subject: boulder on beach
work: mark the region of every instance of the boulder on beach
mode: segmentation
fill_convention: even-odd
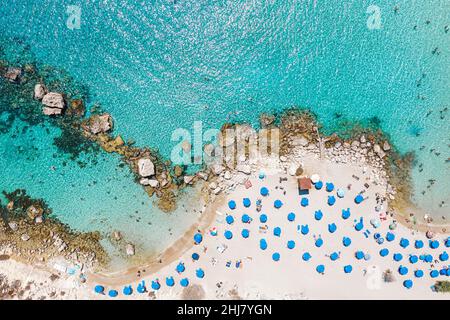
[[[135,255],[135,248],[133,244],[129,243],[126,246],[126,253],[128,256],[132,256]]]
[[[45,107],[43,109],[43,114],[48,116],[55,115],[60,115],[62,113],[62,109],[57,108],[53,108]]]
[[[155,168],[153,162],[148,158],[143,158],[139,159],[137,164],[138,166],[138,172],[141,177],[147,177],[151,176],[155,174]]]
[[[48,92],[47,88],[42,84],[38,83],[40,84],[36,84],[34,88],[34,99],[40,100],[44,99],[43,98]]]
[[[22,74],[22,70],[21,68],[13,67],[8,67],[8,68],[5,74],[4,73],[4,78],[11,82],[16,83],[20,81],[20,78]]]

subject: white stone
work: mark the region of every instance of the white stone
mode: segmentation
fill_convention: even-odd
[[[218,194],[220,193],[222,189],[220,188],[222,187],[218,187],[214,189],[213,192],[213,193],[217,195]]]
[[[62,94],[53,92],[50,92],[43,96],[42,100],[42,104],[50,108],[54,108],[63,109],[65,106],[64,98],[63,98]]]
[[[237,165],[236,168],[237,171],[245,174],[249,174],[251,173],[251,169],[250,165],[240,164],[241,165]]]
[[[308,139],[305,137],[301,135],[294,138],[292,144],[295,146],[302,146],[304,147],[308,145],[309,143]]]
[[[153,162],[148,158],[142,158],[138,160],[138,172],[141,177],[147,177],[151,176],[155,174],[155,170]]]
[[[22,69],[21,68],[9,67],[8,68],[4,76],[7,79],[11,82],[18,82],[22,73]]]
[[[42,100],[43,98],[47,93],[48,92],[45,86],[44,85],[39,83],[40,84],[36,84],[34,88],[34,98],[38,100]]]
[[[14,232],[18,230],[18,226],[16,222],[9,222],[8,224],[12,231],[14,231]]]
[[[62,113],[62,109],[57,108],[53,108],[45,107],[43,109],[43,114],[48,116],[53,115],[60,115]]]
[[[231,175],[230,171],[225,171],[224,178],[228,180],[231,179]]]
[[[126,245],[126,254],[129,256],[133,256],[135,253],[135,249],[134,245],[129,243],[129,244]]]
[[[157,188],[159,185],[159,181],[155,179],[149,179],[148,184],[150,187]]]
[[[224,171],[224,167],[222,165],[218,164],[214,164],[211,168],[212,171],[215,175],[219,175]]]
[[[193,182],[194,176],[184,176],[184,177],[183,179],[185,184],[191,184]]]
[[[383,150],[385,151],[389,151],[391,148],[390,144],[386,141],[383,143]]]
[[[23,241],[28,241],[30,238],[31,237],[27,234],[23,234],[22,233],[21,238]]]

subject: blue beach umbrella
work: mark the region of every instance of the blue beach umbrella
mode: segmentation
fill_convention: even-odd
[[[432,255],[428,254],[424,256],[424,261],[428,263],[430,263],[434,260],[433,259]]]
[[[231,225],[234,221],[234,217],[231,215],[227,215],[225,221],[226,219],[227,224]]]
[[[400,266],[398,270],[399,274],[402,275],[406,275],[408,272],[408,268],[403,266]]]
[[[147,292],[146,291],[146,288],[145,283],[143,280],[142,282],[138,284],[137,288],[137,292],[142,294],[143,293]]]
[[[345,237],[344,235],[343,240],[343,242],[342,240],[344,246],[347,247],[351,244],[351,239],[349,237]]]
[[[263,196],[267,196],[269,193],[269,192],[268,188],[264,187],[263,186],[260,190],[260,194]]]
[[[421,249],[424,245],[422,240],[416,240],[415,243],[415,248],[417,249]]]
[[[323,182],[321,181],[317,181],[319,182],[315,183],[315,187],[317,191],[318,190],[322,189],[323,185]]]
[[[323,274],[325,270],[325,266],[321,264],[322,265],[317,265],[316,270],[318,273]]]
[[[95,293],[100,294],[104,294],[104,292],[105,288],[101,285],[96,285],[94,288]]]
[[[361,231],[364,227],[363,220],[362,216],[357,224],[355,224],[355,230],[357,231]]]
[[[202,242],[203,238],[201,234],[200,233],[196,233],[194,236],[194,240],[195,244],[200,244]]]
[[[203,269],[200,268],[196,270],[196,276],[201,279],[202,277],[203,279],[205,274],[203,270]]]
[[[181,273],[185,271],[185,268],[184,263],[181,262],[177,265],[176,270],[178,273]]]
[[[437,249],[439,246],[439,241],[435,240],[430,241],[432,240],[430,240],[429,244],[432,249]]]
[[[380,237],[377,239],[377,243],[379,244],[383,244],[384,242],[384,238]]]
[[[354,201],[356,204],[360,204],[364,199],[362,195],[360,194],[359,194],[355,197]]]
[[[267,221],[267,215],[265,214],[261,214],[259,218],[260,222],[262,223],[266,223]]]
[[[291,213],[289,213],[287,217],[288,221],[292,222],[293,221],[295,220],[295,215],[292,211]]]
[[[351,273],[353,268],[351,265],[347,265],[345,266],[344,267],[344,272],[347,273]]]
[[[244,238],[248,238],[249,236],[250,231],[247,229],[243,229],[241,233],[242,237]]]
[[[330,259],[333,261],[337,260],[339,258],[339,254],[337,252],[333,252],[330,256]]]
[[[228,230],[227,229],[224,233],[225,238],[229,240],[232,239],[233,235],[231,231]]]
[[[109,290],[108,295],[113,298],[118,296],[118,291],[116,290]]]
[[[307,225],[302,225],[301,227],[301,231],[302,235],[307,235],[309,232],[309,226]]]
[[[267,248],[267,241],[264,239],[260,239],[260,249],[262,250],[266,250]]]
[[[446,271],[446,275],[449,276],[450,276],[450,269],[449,267]]]
[[[307,207],[309,205],[309,201],[308,198],[302,197],[304,198],[302,198],[300,203],[302,207]]]
[[[409,240],[405,238],[402,238],[400,241],[400,246],[403,248],[405,248],[409,246]]]
[[[305,261],[309,261],[311,258],[311,256],[309,252],[305,252],[304,254],[303,252],[302,259]]]
[[[249,198],[245,198],[244,197],[243,202],[244,207],[248,208],[249,206],[250,208],[251,202]]]
[[[154,280],[153,282],[152,280],[151,287],[152,289],[156,291],[160,289],[160,287],[161,287],[159,282],[158,280]]]
[[[382,248],[384,249],[381,249],[379,253],[380,255],[380,256],[384,257],[388,255],[389,254],[389,250],[386,248]]]
[[[390,242],[394,240],[395,240],[395,235],[393,233],[389,232],[387,232],[386,236],[386,240]]]
[[[166,281],[165,281],[167,286],[171,287],[174,286],[175,283],[173,277],[166,277]]]
[[[290,249],[294,249],[295,247],[295,241],[291,240],[290,239],[287,243],[287,248]]]
[[[361,251],[357,251],[355,254],[356,259],[360,260],[364,258],[364,253]]]
[[[316,212],[315,210],[315,216],[314,216],[317,221],[320,221],[322,219],[323,215],[322,211],[321,210],[317,210]]]
[[[447,261],[449,258],[449,254],[448,256],[447,252],[444,251],[444,252],[439,255],[439,259],[442,261]]]
[[[445,245],[446,247],[450,247],[450,237],[448,237],[445,241]]]
[[[409,260],[411,264],[417,263],[418,261],[418,257],[415,255],[410,255]]]
[[[403,283],[403,286],[408,289],[412,288],[413,284],[413,281],[408,279],[407,281],[406,279]]]
[[[199,256],[200,258],[199,254],[194,252],[191,256],[194,261],[195,261],[199,260]]]
[[[250,221],[250,216],[246,214],[243,214],[241,220],[243,223],[249,223]]]
[[[133,291],[131,286],[125,286],[123,289],[123,294],[126,295],[131,295]]]
[[[274,236],[280,237],[281,235],[281,228],[279,227],[275,227],[273,231]]]
[[[343,209],[342,212],[342,218],[345,220],[349,218],[350,216],[350,209],[348,208],[347,210]]]
[[[184,278],[180,280],[180,285],[183,287],[187,287],[189,285],[189,281],[188,278]]]
[[[394,260],[398,262],[402,260],[403,258],[403,257],[401,253],[395,253],[393,257]]]
[[[275,200],[274,205],[275,208],[277,209],[281,208],[283,204],[281,200]]]
[[[440,275],[445,276],[447,275],[447,269],[443,268],[439,271],[439,273]]]
[[[276,252],[272,254],[272,259],[275,261],[279,261],[280,259],[280,254],[277,252]]]
[[[326,183],[326,191],[328,192],[332,192],[334,189],[334,184],[332,183]]]
[[[423,277],[424,273],[422,270],[418,269],[417,271],[416,269],[414,273],[415,277],[419,278]]]
[[[343,198],[345,194],[345,191],[343,189],[339,188],[338,190],[337,188],[337,195],[339,198]]]
[[[315,246],[317,247],[321,247],[323,245],[323,241],[321,237],[319,237],[315,242]]]
[[[437,270],[432,270],[430,273],[431,278],[435,278],[439,276],[439,271]]]
[[[236,202],[234,200],[230,200],[228,203],[228,205],[231,210],[234,210],[236,207]]]
[[[334,233],[336,231],[337,227],[335,223],[330,223],[332,224],[328,224],[328,230],[330,233]]]
[[[333,206],[334,205],[336,201],[335,197],[331,195],[332,196],[328,196],[327,204],[330,206]]]

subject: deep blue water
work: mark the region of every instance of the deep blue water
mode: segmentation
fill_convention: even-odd
[[[445,33],[445,26],[450,25],[450,1],[395,1],[399,8],[396,14],[392,1],[375,1],[381,10],[382,29],[370,30],[367,26],[367,8],[373,1],[354,0],[344,1],[203,1],[87,1],[79,5],[81,10],[81,29],[69,29],[66,24],[68,5],[74,5],[72,1],[27,0],[3,2],[0,6],[0,29],[3,40],[18,37],[30,45],[32,53],[43,62],[66,70],[79,81],[87,85],[91,95],[91,103],[98,102],[114,117],[116,130],[140,144],[156,147],[167,157],[174,144],[170,139],[175,128],[191,128],[194,121],[203,121],[205,127],[219,127],[226,119],[256,123],[260,112],[280,111],[292,104],[312,108],[329,132],[341,129],[335,114],[356,122],[377,116],[400,152],[416,151],[418,163],[423,163],[423,171],[414,170],[415,201],[420,206],[438,215],[448,215],[448,207],[439,207],[441,201],[449,202],[450,179],[449,166],[445,161],[449,156],[450,114],[438,112],[450,105],[450,31]],[[39,167],[35,174],[42,174],[43,185],[55,183],[66,190],[64,196],[42,186],[31,192],[47,199],[61,218],[77,228],[98,228],[97,218],[122,217],[121,226],[131,224],[132,219],[125,219],[138,207],[151,219],[168,227],[172,224],[152,207],[139,187],[129,183],[128,171],[117,169],[118,159],[108,158],[100,166],[89,169],[67,168],[61,183],[48,169],[47,146],[44,138],[39,144],[42,150],[34,163],[20,162],[28,166]],[[7,179],[0,182],[1,189],[30,185],[19,168],[6,166],[2,159]],[[0,136],[2,149],[7,149],[11,143],[25,143],[26,137],[10,140],[5,136]],[[119,205],[110,198],[106,190],[119,191]],[[86,200],[81,204],[72,196],[74,192],[82,192]],[[99,180],[93,188],[81,188],[94,178]],[[67,187],[67,179],[75,182],[82,190]],[[429,191],[426,187],[430,178],[437,180]],[[104,195],[101,208],[94,193]],[[158,246],[156,237],[146,244]],[[106,223],[112,225],[116,223],[112,218]],[[14,40],[4,44],[13,47]],[[139,207],[143,200],[146,208]]]

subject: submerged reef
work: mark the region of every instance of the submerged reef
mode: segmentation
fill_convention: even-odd
[[[100,232],[78,232],[71,229],[68,225],[64,224],[52,215],[52,211],[43,199],[33,199],[22,188],[9,193],[2,191],[8,202],[5,206],[0,201],[0,209],[2,221],[0,225],[0,243],[3,249],[16,258],[28,262],[46,262],[55,257],[64,256],[67,260],[90,267],[107,265],[108,257],[100,243]]]

